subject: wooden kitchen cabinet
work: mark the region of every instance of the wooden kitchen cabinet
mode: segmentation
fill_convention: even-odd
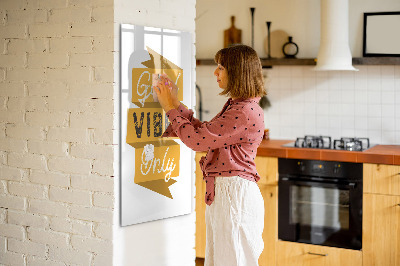
[[[393,165],[373,164],[364,164],[363,167],[363,252],[363,265],[368,266],[383,265],[400,266],[400,166]]]
[[[195,172],[196,196],[195,195],[196,202],[196,228],[195,241],[196,257],[205,258],[206,233],[205,218],[205,211],[206,205],[204,201],[206,189],[205,183],[203,180],[203,175],[198,163],[201,157],[206,155],[206,152],[202,153],[198,152],[195,156],[196,168]]]
[[[400,166],[395,165],[373,164],[363,164],[363,193],[373,193],[389,195],[400,195]]]
[[[259,266],[276,265],[276,258],[277,226],[277,209],[278,199],[277,195],[278,191],[277,185],[278,175],[278,158],[262,157],[257,156],[255,160],[257,170],[261,177],[260,181],[258,182],[260,190],[263,196],[265,209],[263,237],[264,243],[264,249],[259,259]],[[203,155],[204,157],[206,153],[196,153],[195,159],[196,161],[196,248],[196,257],[205,258],[206,231],[205,222],[205,210],[206,206],[204,202],[205,188],[205,182],[203,182],[203,174],[199,167],[198,162]]]
[[[276,254],[277,232],[277,225],[278,221],[277,217],[278,209],[278,186],[259,185],[260,190],[262,194],[264,201],[264,207],[265,211],[264,220],[264,228],[263,233],[264,249],[259,259],[259,266],[267,266],[276,265]]]
[[[348,266],[362,266],[362,253],[361,251],[346,249],[322,246],[291,242],[283,241],[277,241],[277,266]]]

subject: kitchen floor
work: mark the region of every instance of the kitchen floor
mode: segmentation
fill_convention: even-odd
[[[202,258],[196,258],[195,262],[196,266],[204,266],[204,259]]]

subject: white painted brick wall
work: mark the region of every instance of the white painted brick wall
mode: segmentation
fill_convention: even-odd
[[[30,241],[20,241],[9,237],[8,242],[8,251],[23,254],[37,256],[41,257],[45,257],[47,252],[47,248],[45,244],[41,244]]]
[[[0,6],[0,265],[112,265],[113,252],[112,245],[112,219],[114,208],[114,184],[113,144],[112,135],[114,110],[113,93],[113,35],[113,0],[2,0]]]

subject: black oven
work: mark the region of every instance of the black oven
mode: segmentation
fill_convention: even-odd
[[[362,164],[342,162],[309,160],[287,159],[279,158],[278,163],[279,180],[278,209],[278,238],[282,240],[328,246],[360,250],[362,246],[362,179],[363,171]]]

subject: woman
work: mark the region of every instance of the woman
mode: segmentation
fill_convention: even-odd
[[[225,95],[230,97],[221,111],[209,122],[202,122],[193,117],[193,112],[185,108],[177,99],[176,95],[177,87],[164,75],[157,79],[154,90],[162,107],[166,112],[171,123],[162,136],[177,136],[190,148],[196,151],[208,151],[206,156],[201,158],[200,165],[206,185],[206,252],[205,265],[234,266],[258,265],[258,259],[263,249],[262,235],[264,224],[264,204],[262,196],[256,182],[260,179],[254,161],[258,147],[263,138],[264,128],[263,110],[259,107],[258,103],[261,97],[266,94],[264,88],[261,64],[259,58],[253,49],[244,45],[236,45],[218,51],[215,56],[215,61],[218,65],[214,73],[222,90],[221,95]]]

